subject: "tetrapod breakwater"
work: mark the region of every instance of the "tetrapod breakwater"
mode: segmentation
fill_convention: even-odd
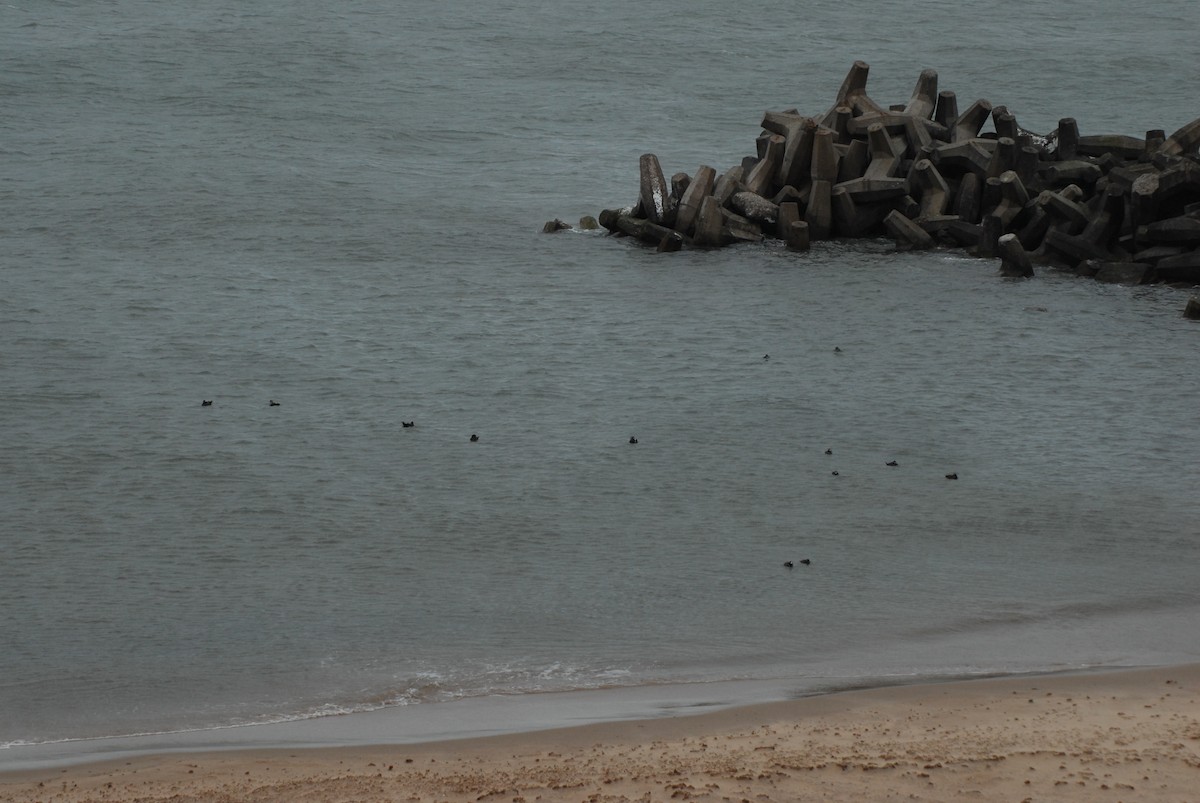
[[[939,90],[936,70],[923,70],[907,103],[884,106],[867,94],[868,63],[854,62],[829,109],[813,117],[794,110],[764,113],[754,154],[720,173],[709,165],[667,179],[655,154],[640,157],[638,197],[632,206],[601,211],[598,222],[613,235],[632,237],[664,252],[777,239],[795,251],[806,251],[812,242],[834,238],[889,237],[902,249],[959,248],[981,258],[998,259],[1002,276],[1033,277],[1035,264],[1064,269],[1101,280],[1129,284],[1164,282],[1190,286],[1200,284],[1200,117],[1170,134],[1153,128],[1142,136],[1081,132],[1074,118],[1064,117],[1048,135],[1025,130],[1007,108],[979,98],[961,110],[954,91]],[[1193,299],[1186,314],[1200,316],[1200,304]],[[545,230],[566,225],[554,220]]]

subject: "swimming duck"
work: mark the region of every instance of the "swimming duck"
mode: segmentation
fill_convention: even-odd
[[[479,441],[479,439],[478,435],[473,433],[469,438],[470,442],[475,442]]]
[[[630,444],[636,444],[639,442],[637,438],[635,436],[631,436],[628,442]]]
[[[202,400],[202,406],[206,407],[208,406],[212,406],[214,401],[210,400]]]
[[[894,467],[898,466],[898,462],[894,461],[890,461],[885,464],[890,467]]]

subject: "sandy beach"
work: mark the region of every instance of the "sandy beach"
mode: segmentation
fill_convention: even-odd
[[[985,680],[852,691],[684,717],[611,723],[463,741],[340,749],[227,751],[150,756],[111,762],[0,775],[0,801],[476,801],[755,801],[842,800],[1009,801],[1195,801],[1200,784],[1200,666],[1191,666]]]

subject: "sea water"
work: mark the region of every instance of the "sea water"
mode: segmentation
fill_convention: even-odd
[[[868,91],[882,103],[905,102],[921,69],[934,68],[964,107],[979,96],[1009,107],[1023,127],[1046,132],[1070,115],[1084,134],[1172,131],[1200,114],[1200,8],[1191,2],[1019,3],[608,3],[586,8],[526,0],[500,4],[54,2],[11,2],[0,8],[0,343],[0,745],[14,745],[269,722],[503,694],[783,678],[795,688],[1199,660],[1200,458],[1196,324],[1180,317],[1187,289],[1107,285],[1046,271],[1023,283],[999,279],[995,263],[954,252],[899,254],[884,240],[820,243],[803,255],[770,244],[668,254],[582,230],[541,235],[542,224],[632,202],[640,153],[657,152],[668,173],[733,166],[752,153],[764,109],[824,113],[855,58],[872,64]]]

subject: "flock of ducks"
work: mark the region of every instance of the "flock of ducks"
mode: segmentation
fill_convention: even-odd
[[[944,475],[947,480],[957,480],[959,475],[955,472]],[[884,464],[889,467],[899,467],[898,461],[892,460]],[[795,568],[793,561],[787,561],[782,565],[789,569]],[[811,560],[806,558],[799,561],[800,564],[807,565],[811,565]],[[830,456],[833,454],[833,449],[827,448],[823,454]],[[832,476],[838,476],[839,472],[833,469]],[[764,355],[764,359],[768,359],[768,355]]]
[[[212,398],[201,398],[199,407],[212,407]],[[416,426],[416,421],[401,421],[400,425],[405,428]],[[900,463],[892,459],[883,465],[892,468],[898,467]],[[479,443],[479,436],[472,432],[468,440],[473,443]],[[951,480],[959,479],[958,471],[946,475],[946,479]],[[812,565],[812,558],[803,558],[798,562],[803,565]],[[790,561],[783,563],[787,569],[794,569],[797,565]],[[267,404],[271,407],[277,407],[281,404],[272,398]],[[629,444],[637,444],[637,436],[632,434],[629,438]],[[770,360],[770,354],[763,354],[761,359]],[[826,455],[833,455],[833,449],[826,449]],[[834,477],[838,477],[838,472],[833,472]],[[841,348],[835,348],[836,352],[840,352]]]
[[[402,428],[410,428],[415,427],[415,420],[413,421],[401,421]],[[208,407],[213,406],[213,400],[202,400],[201,407]],[[469,442],[479,442],[480,438],[477,434],[472,433],[469,438]],[[628,444],[637,444],[638,440],[636,436],[630,436]],[[273,399],[269,401],[269,406],[273,407],[282,405]]]
[[[950,480],[957,480],[958,476],[956,472],[944,474],[945,479]],[[886,467],[898,467],[899,465],[898,461],[892,460],[885,463]],[[828,456],[833,454],[832,449],[826,449],[824,454]],[[835,470],[832,473],[833,476],[838,476],[839,472]]]
[[[213,406],[214,400],[202,400],[201,405],[203,407],[208,407]],[[267,403],[272,407],[281,406],[281,403],[272,399]]]
[[[415,427],[415,421],[401,421],[402,428],[410,428]],[[948,480],[958,480],[958,473],[949,473],[943,476]],[[214,400],[201,400],[201,407],[208,407],[213,406]],[[640,443],[636,436],[632,434],[627,442],[632,445]],[[469,438],[469,442],[478,442],[480,439],[477,434],[472,433]],[[281,406],[281,403],[272,399],[267,403],[272,407]],[[886,462],[887,467],[898,467],[898,462],[894,460]],[[827,448],[824,453],[828,456],[833,454],[832,449]],[[833,476],[839,476],[839,472],[835,470],[831,472]],[[764,355],[763,360],[769,359],[769,355]],[[809,561],[800,561],[806,563]]]
[[[410,428],[415,427],[415,421],[401,421],[402,428]],[[201,407],[208,407],[213,406],[214,401],[201,399]],[[631,435],[628,441],[629,445],[640,443],[635,435]],[[469,442],[477,442],[480,440],[477,434],[472,433],[469,438]],[[281,403],[272,399],[267,403],[272,407],[281,406]],[[957,474],[951,475],[947,474],[947,479],[957,479]],[[769,361],[770,355],[764,354],[762,360]],[[898,464],[894,461],[888,463],[889,466],[894,466]],[[831,455],[832,451],[827,449],[825,454]],[[835,347],[834,351],[841,352],[840,348]],[[834,470],[833,475],[837,476],[838,472]],[[809,563],[805,559],[802,563]]]

